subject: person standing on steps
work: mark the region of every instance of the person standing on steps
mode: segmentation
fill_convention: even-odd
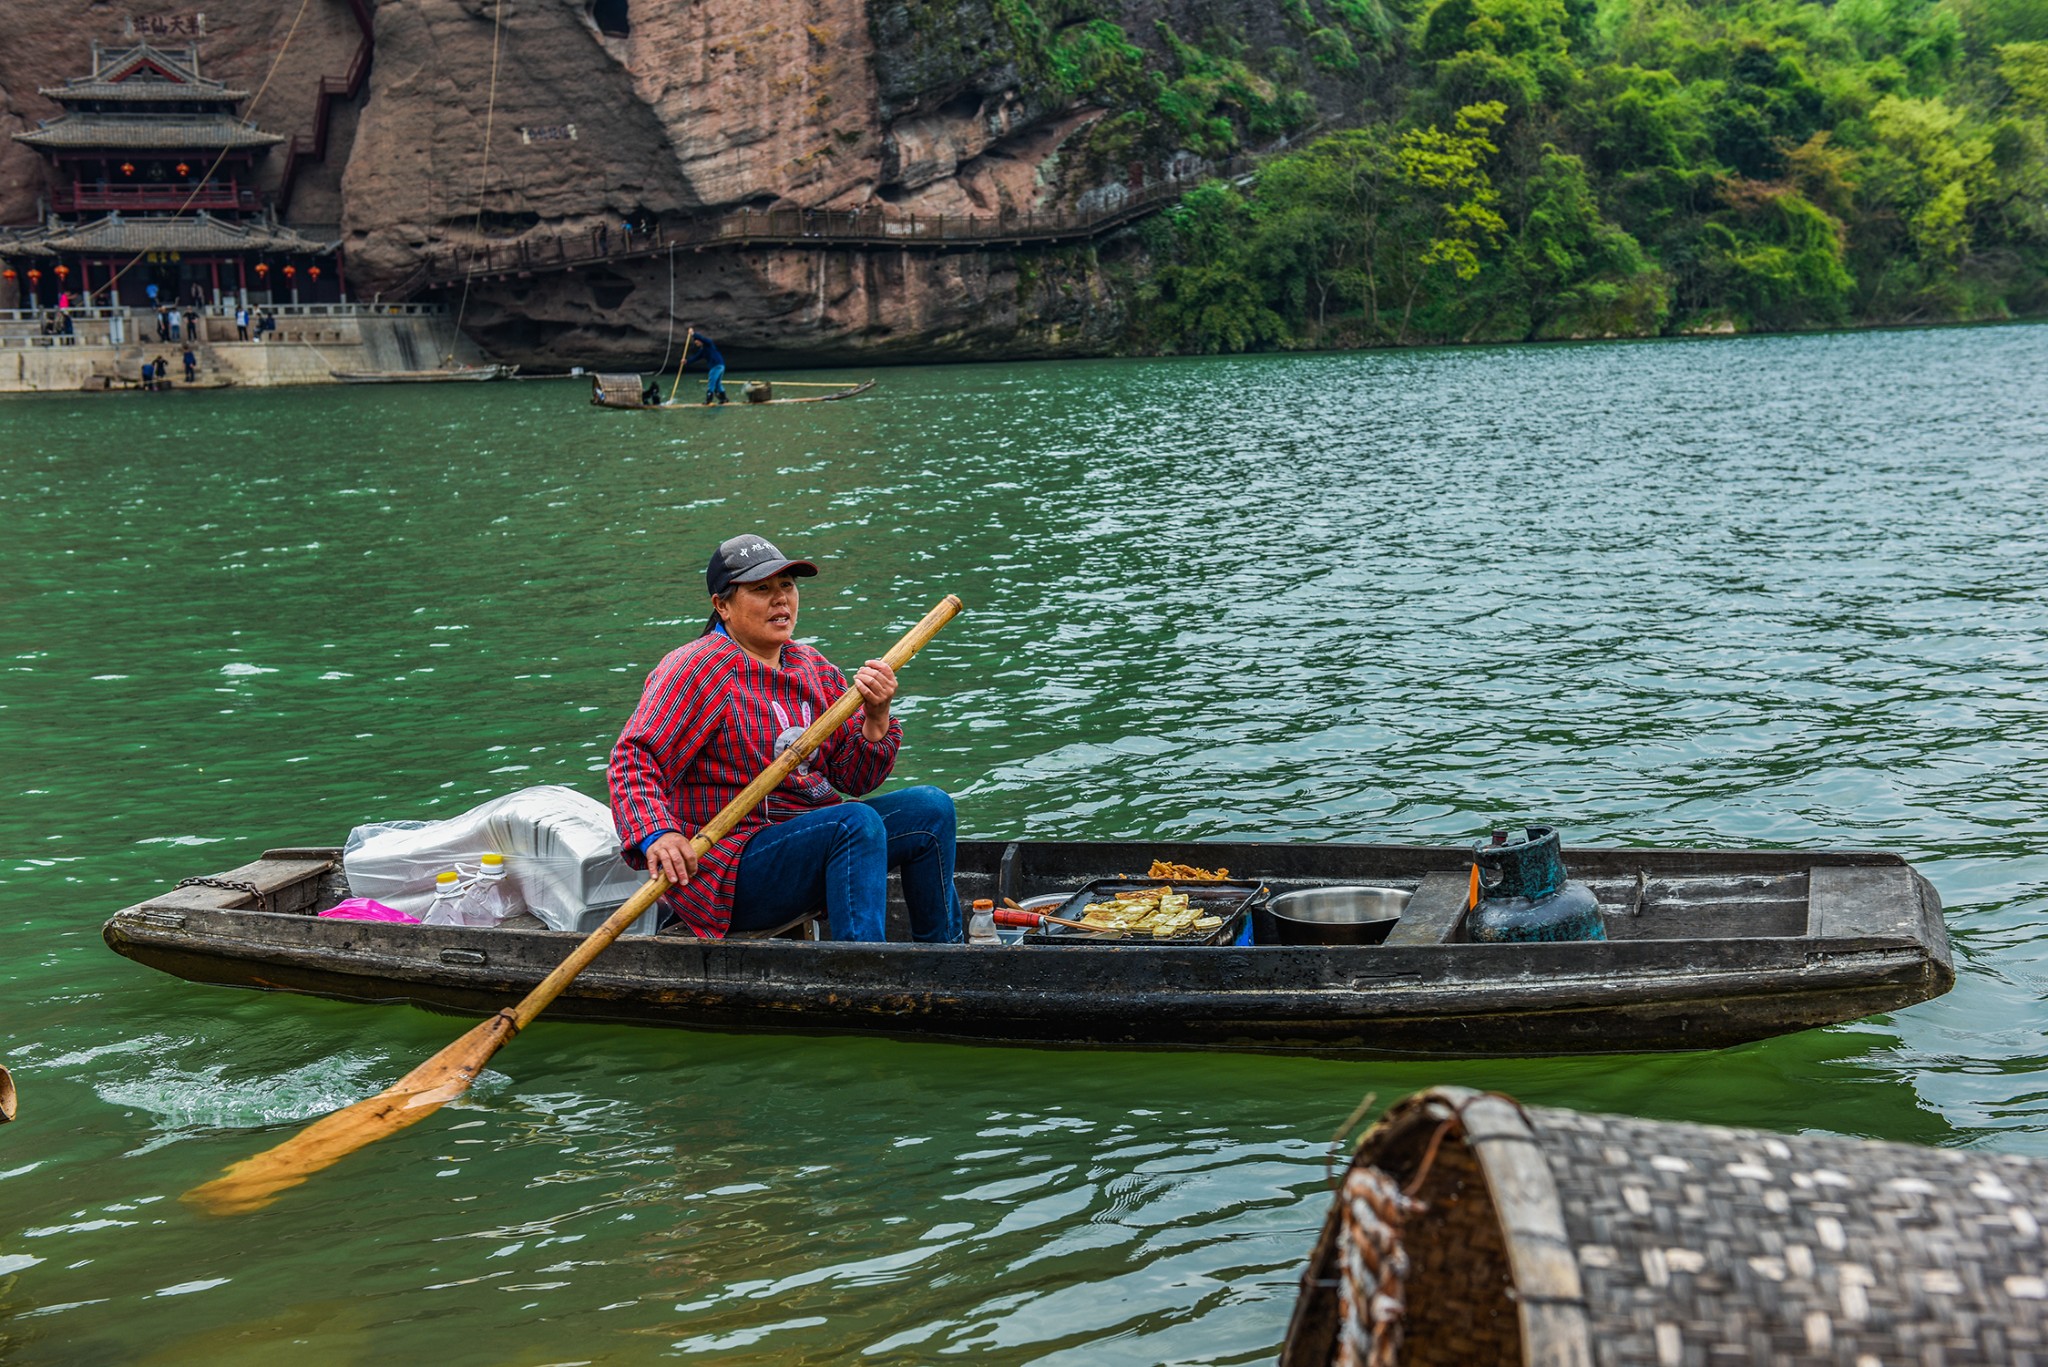
[[[186,381],[188,385],[195,383],[197,375],[197,360],[189,341],[183,350],[182,360]]]
[[[240,341],[245,342],[250,340],[249,328],[250,320],[249,311],[245,305],[237,308],[235,319],[238,330]]]
[[[697,331],[691,339],[682,364],[685,369],[694,361],[701,358],[707,366],[707,385],[704,403],[708,405],[713,403],[724,404],[729,400],[722,386],[722,378],[726,368],[725,360],[714,340],[704,333]]]

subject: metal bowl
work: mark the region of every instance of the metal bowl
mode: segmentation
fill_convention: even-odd
[[[1287,893],[1274,898],[1266,908],[1281,943],[1296,945],[1335,944],[1379,944],[1385,940],[1414,894],[1400,889],[1357,886],[1334,886]]]

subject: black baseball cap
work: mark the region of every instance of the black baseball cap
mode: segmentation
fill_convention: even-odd
[[[735,585],[756,582],[784,573],[800,577],[814,577],[819,573],[816,565],[808,561],[786,558],[774,545],[758,535],[743,535],[725,540],[713,553],[707,566],[706,577],[708,592],[715,597],[723,597]]]

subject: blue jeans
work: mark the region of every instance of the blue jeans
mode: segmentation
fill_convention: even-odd
[[[706,396],[708,400],[723,394],[722,385],[722,377],[726,368],[723,363],[709,367],[707,378],[707,387]]]
[[[962,941],[962,925],[954,882],[956,817],[952,798],[934,786],[915,786],[862,801],[853,801],[810,811],[758,831],[745,846],[736,879],[731,930],[767,929],[824,907],[834,941],[886,941],[887,870],[899,867],[914,939],[924,943],[956,943]]]

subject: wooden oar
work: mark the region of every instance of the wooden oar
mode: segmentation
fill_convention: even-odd
[[[694,335],[694,325],[686,329],[686,336],[676,375],[668,401],[673,404],[688,358],[688,347]]]
[[[805,387],[848,388],[854,387],[858,382],[852,381],[830,382],[800,382],[780,380],[758,381],[780,387]],[[750,380],[742,380],[734,382],[741,385],[758,382]]]
[[[231,1166],[222,1176],[185,1193],[183,1199],[213,1213],[231,1214],[260,1208],[286,1190],[358,1149],[419,1121],[467,1090],[497,1050],[534,1019],[600,953],[671,885],[658,875],[648,881],[518,1004],[501,1010],[375,1096],[325,1116],[281,1144]],[[724,836],[861,706],[859,691],[850,688],[777,759],[696,834],[692,841],[699,857]],[[900,668],[962,609],[961,600],[949,594],[882,657],[893,668]]]

